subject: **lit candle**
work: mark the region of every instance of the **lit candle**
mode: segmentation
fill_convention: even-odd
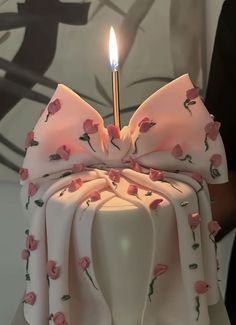
[[[120,113],[119,92],[119,83],[118,64],[119,66],[118,57],[118,51],[116,37],[113,27],[112,26],[110,30],[109,51],[110,63],[112,71],[112,85],[113,103],[114,121],[114,125],[120,128]]]

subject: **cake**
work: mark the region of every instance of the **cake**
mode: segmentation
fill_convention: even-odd
[[[26,264],[26,291],[23,299],[25,320],[31,325],[61,324],[80,325],[210,325],[208,306],[219,302],[215,237],[221,226],[212,220],[210,199],[206,183],[222,183],[227,181],[227,172],[225,152],[219,132],[220,125],[207,111],[199,96],[198,89],[194,88],[188,76],[184,75],[159,90],[146,100],[133,115],[128,125],[120,130],[112,124],[105,128],[102,117],[93,108],[67,87],[59,85],[47,107],[43,111],[35,127],[26,137],[26,154],[23,166],[20,171],[23,207],[29,219],[29,227],[26,231],[26,245],[21,254]]]

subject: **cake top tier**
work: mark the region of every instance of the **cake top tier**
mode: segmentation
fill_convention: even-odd
[[[197,172],[206,179],[208,183],[222,183],[227,181],[227,172],[225,152],[221,138],[219,134],[220,123],[215,121],[206,109],[198,93],[198,89],[194,88],[188,75],[183,75],[156,92],[145,101],[133,115],[128,125],[121,130],[111,124],[105,128],[103,119],[98,112],[71,90],[62,84],[58,86],[50,102],[41,115],[33,131],[29,132],[26,139],[26,145],[27,151],[21,175],[22,182],[29,182],[34,179],[56,172],[65,171],[70,171],[79,166],[93,167],[107,169],[112,167],[121,168],[130,167],[139,171],[140,166],[170,171]]]

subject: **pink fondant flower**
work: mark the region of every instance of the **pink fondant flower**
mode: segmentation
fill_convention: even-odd
[[[88,196],[90,197],[90,201],[93,202],[97,201],[101,199],[101,196],[99,192],[98,191],[94,191]]]
[[[110,137],[114,139],[120,139],[120,131],[119,127],[111,124],[110,123],[107,127],[107,130]]]
[[[78,263],[80,267],[81,267],[83,271],[86,271],[89,267],[91,262],[89,257],[87,256],[85,256],[81,258]]]
[[[157,124],[151,120],[150,119],[149,117],[144,117],[139,123],[139,125],[138,123],[140,133],[146,133],[149,129],[155,125]]]
[[[91,119],[86,119],[83,124],[83,128],[85,133],[89,134],[93,134],[97,132],[98,132],[98,125],[100,124],[96,123],[93,123],[95,122]]]
[[[149,178],[153,181],[163,181],[164,179],[164,172],[159,170],[157,170],[150,168],[149,174]]]
[[[47,264],[46,268],[47,272],[49,278],[55,280],[59,277],[60,273],[60,268],[57,266],[55,261],[48,261]]]
[[[61,108],[61,104],[59,99],[55,99],[54,101],[50,102],[47,108],[48,113],[46,117],[45,122],[47,122],[50,115],[53,115],[57,113]]]
[[[108,177],[114,182],[118,183],[120,180],[120,170],[112,168],[111,168],[108,173]]]
[[[189,214],[188,217],[188,222],[192,230],[193,230],[200,224],[201,220],[201,216],[197,213],[191,213],[193,214]]]
[[[188,89],[186,92],[186,98],[190,101],[198,97],[199,95],[199,88],[190,88],[192,89]]]
[[[196,172],[193,172],[191,176],[192,176],[193,179],[200,183],[204,182],[203,181],[203,176],[199,173],[195,171]]]
[[[157,277],[161,275],[167,271],[168,270],[168,266],[164,264],[156,264],[155,268],[154,269],[154,276]]]
[[[28,170],[29,169],[24,168],[20,168],[19,172],[20,178],[20,179],[24,181],[25,180],[27,179],[29,175]]]
[[[219,154],[215,154],[211,156],[210,161],[210,171],[212,178],[214,178],[215,180],[215,178],[220,176],[221,175],[218,169],[216,168],[219,167],[221,165],[222,161],[222,156]]]
[[[182,147],[178,144],[176,144],[172,150],[171,152],[172,154],[175,158],[179,158],[183,155],[183,151]]]
[[[81,178],[77,178],[77,179],[71,181],[71,182],[68,187],[68,192],[74,192],[78,190],[82,185],[83,184],[83,180]]]
[[[76,164],[75,163],[72,167],[72,172],[75,173],[81,172],[85,170],[85,168],[84,164],[80,163]]]
[[[36,301],[36,294],[33,292],[29,292],[25,294],[23,300],[23,302],[31,305],[34,305]]]
[[[68,323],[65,318],[64,314],[61,312],[57,312],[57,313],[53,315],[53,321],[55,325],[68,325]]]
[[[199,294],[204,294],[208,291],[210,287],[208,283],[204,281],[196,281],[194,285],[195,291]]]
[[[32,197],[33,196],[37,193],[38,189],[38,186],[35,184],[31,182],[30,182],[28,186],[28,196]]]
[[[40,241],[36,240],[35,240],[33,235],[28,235],[26,238],[26,246],[27,250],[33,251],[36,250],[38,246],[38,242]]]
[[[141,166],[139,164],[136,160],[130,159],[130,163],[131,167],[130,165],[131,169],[132,169],[137,172],[141,172],[142,170]]]
[[[59,99],[55,99],[55,100],[49,103],[48,108],[48,113],[52,115],[53,115],[58,112],[61,108],[61,104]]]
[[[119,151],[120,149],[120,147],[112,141],[115,139],[120,139],[120,131],[119,127],[111,124],[107,126],[107,130],[110,137],[111,137],[111,141],[112,145],[116,147]]]
[[[219,154],[214,154],[210,159],[210,161],[214,167],[219,167],[221,165],[222,161],[222,156]]]
[[[213,141],[215,141],[219,133],[219,131],[221,124],[220,122],[213,122],[215,121],[208,123],[205,127],[205,131],[208,138],[209,138]]]
[[[137,186],[133,184],[129,184],[127,191],[128,194],[131,195],[137,196],[138,192],[138,187]]]
[[[70,148],[69,148],[65,145],[60,146],[57,150],[56,153],[56,154],[60,156],[61,159],[65,160],[69,160],[71,151]]]
[[[28,133],[25,140],[25,148],[27,148],[31,146],[36,146],[38,145],[38,141],[35,141],[34,136],[34,131],[32,131],[28,132]]]
[[[21,258],[24,260],[27,260],[30,255],[30,253],[27,249],[23,249],[25,250],[22,250],[21,254]]]
[[[153,200],[149,205],[149,207],[152,211],[153,210],[157,209],[160,205],[161,202],[162,204],[163,200],[164,199],[157,199]]]
[[[208,229],[211,235],[216,236],[221,229],[222,229],[218,222],[213,220],[209,222],[208,225]]]

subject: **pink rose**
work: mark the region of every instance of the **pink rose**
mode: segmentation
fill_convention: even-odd
[[[157,170],[150,168],[149,174],[149,178],[153,181],[163,181],[164,179],[164,172],[159,170]]]
[[[141,167],[138,162],[132,159],[130,161],[131,169],[132,169],[137,172],[141,172],[142,168],[141,170]]]
[[[34,305],[36,301],[36,296],[34,292],[29,292],[25,294],[23,300],[23,302],[31,305]]]
[[[37,185],[31,182],[30,182],[28,186],[28,196],[32,197],[33,196],[37,193],[38,189]]]
[[[163,264],[156,264],[155,268],[154,269],[154,276],[157,277],[161,275],[167,271],[168,270],[168,266]]]
[[[107,127],[107,130],[110,137],[116,139],[120,139],[120,131],[119,127],[111,124],[110,123]]]
[[[61,312],[56,312],[58,313],[54,314],[53,319],[54,324],[57,325],[68,325],[68,323],[65,319],[65,317],[63,313]]]
[[[134,195],[134,196],[138,194],[138,187],[136,185],[132,184],[131,183],[128,187],[127,192],[129,195]]]
[[[192,178],[198,182],[201,183],[203,182],[203,177],[200,173],[196,172],[193,172],[192,174]]]
[[[219,154],[214,154],[210,159],[210,161],[214,167],[219,167],[221,165],[222,161],[222,156]]]
[[[196,281],[194,286],[195,290],[198,294],[203,294],[207,292],[209,290],[210,286],[204,281]]]
[[[146,133],[149,129],[155,125],[157,124],[151,120],[147,117],[143,118],[139,123],[139,125],[138,123],[140,133]]]
[[[25,180],[27,179],[29,175],[28,170],[29,169],[24,168],[20,168],[19,172],[20,178],[20,179],[24,181]]]
[[[24,260],[27,260],[30,255],[30,253],[27,249],[23,249],[25,250],[22,250],[21,254],[21,258]]]
[[[160,205],[161,202],[163,202],[163,199],[157,199],[153,200],[149,205],[149,207],[152,211],[153,210],[157,209]]]
[[[219,131],[221,124],[220,122],[211,122],[207,124],[205,128],[205,131],[208,137],[209,138],[213,141],[215,141],[219,133]]]
[[[57,266],[55,261],[48,261],[47,264],[46,268],[48,276],[52,279],[55,280],[59,277],[60,273],[60,268]]]
[[[108,177],[114,182],[118,183],[120,180],[120,170],[111,168],[108,173]]]
[[[89,134],[93,134],[97,132],[98,132],[98,125],[100,124],[96,123],[93,123],[95,122],[91,119],[86,119],[83,124],[83,128],[85,133]]]
[[[76,164],[75,163],[72,167],[72,172],[75,173],[81,172],[85,170],[85,168],[84,164],[80,163]]]
[[[83,271],[86,271],[90,265],[90,258],[87,256],[83,257],[79,260],[79,261],[78,263],[80,267],[81,267]]]
[[[89,197],[90,197],[90,201],[93,202],[97,201],[101,199],[101,196],[99,192],[97,191],[95,191],[91,193]]]
[[[49,104],[47,110],[48,108],[48,113],[52,115],[53,115],[58,112],[61,108],[61,104],[59,99],[56,99],[50,103]]]
[[[212,234],[214,236],[216,236],[221,229],[222,229],[218,222],[213,220],[209,222],[208,225],[208,229],[211,235]]]
[[[60,146],[55,153],[61,157],[61,159],[65,160],[69,160],[71,151],[70,148],[69,148],[65,145]]]
[[[34,133],[35,132],[32,131],[28,132],[28,133],[25,140],[25,148],[27,148],[31,146],[33,141],[34,141]]]
[[[198,97],[199,95],[199,88],[192,88],[186,91],[186,97],[188,100],[192,100]]]
[[[171,153],[175,158],[179,158],[183,155],[183,151],[182,147],[178,144],[172,149]]]
[[[28,235],[26,238],[26,246],[27,250],[33,251],[37,249],[38,245],[38,240],[35,240],[33,235]]]
[[[200,224],[201,220],[201,216],[197,213],[191,213],[193,214],[189,214],[188,217],[188,222],[190,226],[192,229],[193,230]]]
[[[71,182],[68,188],[68,192],[74,192],[78,190],[82,185],[83,184],[83,180],[81,178],[77,178],[77,179],[71,181]]]

